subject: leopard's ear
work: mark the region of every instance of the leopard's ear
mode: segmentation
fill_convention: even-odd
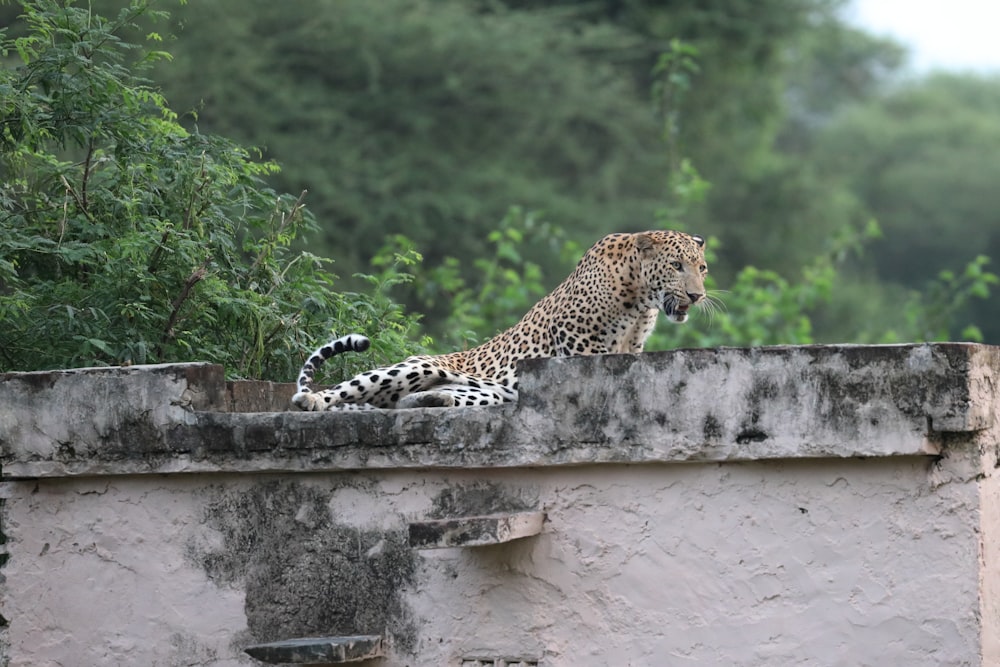
[[[647,255],[647,256],[653,252],[654,244],[653,238],[650,234],[643,232],[635,235],[635,243],[637,249],[641,255]]]
[[[705,242],[704,238],[698,235],[691,235],[692,240],[700,247],[704,247],[705,243]]]

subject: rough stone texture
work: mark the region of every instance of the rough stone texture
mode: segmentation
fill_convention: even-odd
[[[169,431],[178,424],[192,419],[195,410],[220,409],[224,404],[224,378],[221,366],[207,364],[179,364],[0,374],[0,449],[5,475],[7,467],[56,460],[101,462],[99,467],[133,458],[132,443],[140,441],[147,450],[169,451]]]
[[[292,410],[291,399],[297,389],[296,383],[278,383],[262,381],[242,381],[226,382],[226,412],[267,412]]]
[[[419,549],[429,549],[494,545],[536,535],[541,532],[545,516],[543,512],[523,512],[523,513],[468,517],[413,522],[409,523],[409,546]]]
[[[612,355],[523,362],[519,403],[495,408],[424,409],[354,413],[242,413],[207,411],[205,405],[227,409],[224,381],[212,387],[200,376],[185,386],[189,366],[161,367],[150,380],[135,367],[126,371],[58,375],[12,374],[0,386],[0,405],[10,399],[14,409],[0,416],[0,454],[5,478],[219,471],[307,471],[415,467],[508,467],[625,462],[732,461],[812,457],[819,458],[938,453],[941,433],[978,431],[993,425],[992,401],[998,388],[991,381],[1000,360],[998,348],[968,344],[890,346],[817,346],[786,348],[685,350],[641,355]],[[190,399],[202,393],[222,396],[209,402]]]
[[[421,410],[366,414],[232,413],[239,402],[215,370],[210,381],[194,366],[9,376],[0,385],[0,450],[3,456],[2,517],[8,555],[0,585],[0,640],[11,667],[125,665],[243,667],[257,663],[242,651],[251,645],[311,636],[383,635],[386,667],[483,665],[500,659],[540,665],[922,665],[1000,665],[1000,427],[997,423],[1000,358],[996,347],[951,345],[680,351],[660,354],[553,360],[525,365],[521,403],[497,409]],[[539,535],[481,549],[411,550],[406,539],[411,522],[540,511],[548,517]],[[265,405],[277,392],[257,389],[253,400]]]
[[[303,664],[336,664],[363,661],[384,655],[381,636],[376,635],[359,635],[361,636],[306,638],[255,645],[247,648],[245,652],[260,661],[273,664],[280,663]]]

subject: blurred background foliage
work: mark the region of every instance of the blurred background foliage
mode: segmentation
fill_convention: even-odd
[[[509,325],[565,276],[584,249],[605,233],[674,226],[710,237],[712,286],[726,306],[720,313],[699,312],[685,327],[660,326],[648,349],[696,345],[741,345],[960,339],[1000,343],[1000,311],[989,257],[1000,257],[1000,78],[968,74],[905,75],[906,51],[898,44],[845,22],[843,0],[302,0],[292,3],[228,0],[154,3],[165,14],[154,22],[140,0],[93,0],[81,10],[112,17],[132,11],[112,32],[140,49],[124,51],[123,63],[162,99],[153,115],[173,112],[169,134],[187,133],[187,143],[260,148],[226,168],[255,207],[245,226],[229,212],[218,234],[238,237],[227,266],[260,269],[258,243],[274,236],[270,200],[289,208],[307,190],[295,229],[282,228],[273,276],[307,249],[314,272],[297,275],[283,297],[288,307],[253,337],[288,351],[280,362],[217,347],[213,358],[257,359],[233,372],[283,378],[308,349],[332,331],[361,326],[377,338],[385,322],[384,355],[468,347]],[[70,327],[79,345],[56,356],[23,363],[26,352],[6,355],[4,369],[131,360],[141,338],[144,360],[204,359],[205,335],[174,345],[169,320],[178,292],[205,261],[190,245],[170,254],[180,262],[147,335],[125,327],[107,339],[53,320],[46,328]],[[0,264],[18,265],[0,277],[0,296],[12,303],[4,318],[28,312],[27,279],[66,274],[61,268],[26,275],[24,245],[51,233],[42,220],[24,222],[28,196],[8,189],[0,215],[28,238],[0,248]],[[0,25],[8,28],[0,102],[7,134],[14,103],[29,88],[14,40],[30,34],[24,6],[59,11],[60,2],[0,3]],[[68,134],[53,142],[45,155],[66,165],[31,183],[31,199],[48,198],[57,225],[68,190],[60,179],[84,162],[91,136]],[[220,305],[196,300],[247,280],[210,264],[190,295],[189,324]],[[25,178],[24,138],[9,136],[0,163],[0,182]],[[129,224],[160,230],[169,222],[168,206]],[[164,170],[149,151],[128,159]],[[195,163],[201,147],[165,158]],[[66,34],[51,37],[52,49],[75,38]],[[214,326],[249,327],[235,316]],[[111,134],[102,150],[114,154],[119,141]],[[33,146],[38,161],[51,132]],[[84,135],[106,122],[98,113]],[[33,326],[23,319],[22,341]],[[45,312],[60,312],[57,297]],[[148,60],[149,50],[171,54]]]

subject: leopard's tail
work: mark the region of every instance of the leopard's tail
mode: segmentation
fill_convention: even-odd
[[[348,334],[348,335],[332,340],[314,352],[301,368],[297,381],[298,393],[310,393],[309,384],[313,381],[316,371],[330,358],[345,352],[362,352],[370,348],[370,341],[367,337],[357,334]]]

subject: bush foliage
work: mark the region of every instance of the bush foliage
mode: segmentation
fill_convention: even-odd
[[[110,20],[68,3],[42,0],[22,4],[29,33],[1,44],[7,63],[0,73],[0,348],[0,369],[28,370],[61,366],[195,360],[223,362],[232,375],[293,379],[306,353],[332,331],[363,329],[382,342],[377,349],[392,358],[411,348],[415,318],[403,314],[384,294],[391,281],[375,275],[373,296],[334,292],[329,262],[291,247],[302,232],[316,227],[300,196],[277,194],[264,183],[279,167],[227,139],[184,129],[160,93],[139,75],[168,54],[155,49],[160,37],[151,32],[143,48],[122,38],[123,32],[138,30],[137,17],[164,18],[143,0],[136,0]]]
[[[997,280],[984,256],[951,246],[949,260],[965,257],[962,270],[935,267],[920,285],[883,284],[866,247],[887,248],[880,229],[866,214],[881,194],[846,188],[861,140],[896,156],[895,133],[877,132],[898,107],[924,125],[935,124],[909,107],[938,108],[936,88],[960,87],[974,103],[983,86],[939,79],[834,119],[826,101],[870,97],[879,69],[898,57],[897,47],[845,29],[831,20],[835,0],[711,0],[716,12],[694,12],[639,2],[620,8],[553,1],[528,9],[515,2],[428,5],[421,0],[276,5],[255,0],[230,23],[219,22],[227,2],[179,8],[172,27],[204,42],[233,29],[262,39],[227,40],[225,86],[215,86],[195,49],[174,62],[149,24],[169,19],[146,0],[104,0],[109,18],[70,1],[23,0],[20,21],[0,42],[0,370],[193,360],[221,362],[232,376],[291,380],[309,351],[332,334],[360,331],[372,337],[374,356],[345,355],[332,366],[338,376],[418,352],[469,348],[512,323],[567,274],[586,246],[608,231],[688,227],[708,235],[714,308],[701,308],[687,327],[659,327],[648,347],[811,343],[847,335],[853,343],[983,337],[983,329],[969,322],[970,304],[988,299]],[[172,70],[191,90],[183,108],[197,106],[201,89],[227,96],[228,105],[204,101],[198,114],[180,117],[149,78]],[[199,129],[200,124],[279,144],[278,157],[299,159],[290,177],[254,148]],[[346,267],[363,269],[341,282],[316,247],[332,248]],[[325,225],[309,211],[300,183],[318,186]],[[800,78],[788,109],[798,115],[782,125],[781,87]],[[905,232],[907,221],[889,201],[882,206],[893,233]],[[683,154],[697,152],[715,185],[711,189]],[[782,60],[795,46],[809,56],[797,69]],[[857,86],[845,88],[835,71],[864,73]],[[946,156],[954,143],[941,140],[926,154]],[[315,5],[316,22],[289,19]],[[762,86],[742,64],[744,55],[755,62]],[[815,140],[810,124],[825,126],[827,140]],[[986,95],[976,109],[994,109],[996,97]],[[674,29],[694,41],[663,40]],[[909,147],[924,136],[898,133]],[[427,315],[423,324],[399,302]],[[766,132],[745,121],[758,114]],[[906,248],[890,253],[901,266]]]

